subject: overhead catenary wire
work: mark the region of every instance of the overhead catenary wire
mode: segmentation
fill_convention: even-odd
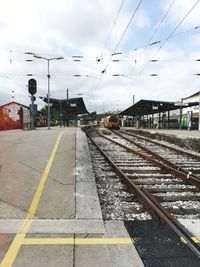
[[[88,82],[93,83],[94,83],[93,85],[93,89],[96,84],[97,80],[96,81],[94,80],[89,80],[88,78]],[[181,31],[181,26],[170,38],[170,39],[175,36],[176,33]],[[111,62],[108,68],[109,68],[109,71],[107,71],[106,75],[108,75],[112,69],[111,68],[111,64],[112,64]],[[105,60],[104,65],[109,58],[111,56],[109,55],[103,59]],[[157,33],[152,40],[153,41],[159,37]],[[140,65],[139,63],[140,68],[142,68],[142,63],[144,67],[144,64],[147,62],[143,61]],[[158,46],[154,48],[154,51],[149,51],[153,54],[158,47]],[[128,66],[128,71],[125,72],[128,73],[131,68],[132,67]],[[104,56],[108,53],[107,49],[103,52],[105,53]],[[147,72],[148,72],[148,69],[151,70],[148,68],[147,68],[142,75]],[[162,56],[158,54],[158,57],[162,59],[164,57],[160,57]],[[122,50],[121,49],[121,44],[120,47],[119,46],[118,51]],[[55,72],[52,73],[56,75],[57,71],[56,73],[56,69]],[[98,74],[98,78],[100,75],[100,71]],[[141,70],[138,67],[137,71]],[[165,37],[163,36],[165,38],[169,35],[165,35]],[[194,14],[191,14],[190,19],[191,17]],[[163,41],[160,42],[162,43],[164,42],[164,38]],[[136,55],[132,55],[132,59],[134,56]],[[173,58],[173,57],[170,56],[170,58],[174,59]],[[91,60],[95,60],[95,56],[94,58]],[[129,17],[131,14],[132,13],[129,13]],[[118,67],[119,66],[116,66],[116,70]],[[125,10],[123,9],[121,12],[122,12]],[[108,45],[110,46],[110,41]],[[149,59],[151,55],[150,53],[149,57]],[[121,56],[119,57],[120,59],[121,61]],[[117,8],[119,8],[118,6],[116,9],[117,12]],[[175,27],[175,24],[172,26]],[[146,58],[143,59],[145,60],[148,58],[144,59]],[[90,67],[89,65],[88,70]],[[78,78],[77,81],[79,82]],[[170,0],[171,3],[172,0]],[[200,31],[198,30],[197,30],[198,32]],[[132,47],[134,46],[132,45],[131,45]],[[178,55],[174,56],[177,57],[177,56]],[[77,72],[75,71],[74,71],[75,73]],[[108,78],[106,77],[105,77],[106,79]],[[183,13],[182,16],[184,15]],[[126,26],[125,24],[124,27]],[[172,27],[171,30],[173,29]],[[169,31],[168,34],[170,33]],[[85,55],[84,58],[85,60]],[[75,62],[74,65],[76,64]],[[103,76],[103,78],[102,81],[104,78]],[[103,80],[102,83],[103,85]],[[159,14],[158,12],[157,14]],[[157,22],[159,22],[158,20]],[[116,41],[118,41],[117,39]],[[71,58],[70,60],[72,60]],[[15,63],[14,61],[13,63]],[[120,65],[119,67],[121,67]],[[92,75],[94,75],[93,73]],[[185,12],[186,14],[186,11]],[[162,15],[163,17],[163,14]],[[161,17],[160,18],[161,20]],[[178,21],[177,22],[178,24]],[[162,27],[163,29],[163,26]],[[123,32],[123,29],[122,30]],[[126,36],[125,37],[126,39]],[[169,43],[169,40],[168,41]],[[114,49],[114,46],[113,47]],[[138,56],[138,53],[137,54]],[[146,53],[145,54],[146,56]],[[113,69],[113,66],[112,67]],[[94,72],[94,69],[93,70]],[[84,74],[84,71],[83,72]],[[145,77],[144,78],[145,80]]]
[[[155,53],[156,55],[167,42],[176,31],[180,26],[183,22],[185,20],[195,7],[200,1],[200,0],[197,0],[197,1],[188,12],[183,18],[177,25],[171,33],[167,38],[162,44],[159,48],[157,52]]]
[[[169,7],[162,18],[155,30],[148,41],[144,47],[143,51],[140,54],[138,59],[137,57],[137,60],[135,58],[135,65],[136,63],[141,57],[143,53],[144,55],[144,53],[147,48],[148,47],[154,45],[158,43],[160,43],[160,41],[156,41],[152,42],[153,38],[158,31],[160,27],[164,21],[167,17],[175,2],[175,0],[173,0],[170,5]],[[135,68],[135,66],[134,66],[130,72],[130,75],[132,75],[133,71]],[[134,83],[132,80],[132,84]]]
[[[200,29],[200,25],[196,25],[187,30],[182,31],[172,35],[169,39],[174,38],[180,35],[186,34],[195,30],[196,30]],[[3,52],[7,52],[9,55],[9,57],[12,50],[12,54],[16,54],[15,53],[24,55],[24,50],[18,50],[7,48],[9,49],[4,49],[0,48],[0,52],[3,56]],[[94,56],[78,56],[81,57],[83,57],[79,60],[83,62],[95,61],[96,59],[96,57]],[[140,49],[144,49],[147,45],[143,46],[140,46],[133,48],[130,50],[126,50],[120,53],[121,54],[123,55],[131,52],[136,51]],[[70,56],[65,56],[65,58],[61,61],[67,61],[69,62],[74,61],[74,57],[79,57],[77,56],[69,55]],[[149,43],[149,47],[150,46],[164,42],[166,39],[167,38],[163,39],[157,40],[151,43]],[[24,59],[25,58],[19,59],[18,57],[17,61],[20,62],[18,61],[24,62]],[[25,61],[30,62],[35,60],[30,59],[26,59]],[[43,54],[46,56],[54,56],[56,55],[48,54]],[[109,56],[112,54],[108,53],[107,56]],[[12,62],[13,62],[13,58],[10,58]],[[9,61],[9,66],[10,64],[10,59]],[[136,60],[139,61],[139,59]],[[5,54],[4,55],[5,57]]]
[[[156,41],[152,43],[151,43],[153,39],[153,38],[158,31],[160,27],[164,21],[167,17],[174,4],[176,0],[173,0],[166,12],[159,23],[155,30],[148,41],[140,55],[139,54],[139,59],[140,59],[142,55],[145,51],[148,46],[154,45],[160,42],[161,41]]]
[[[112,34],[113,30],[115,26],[121,11],[123,5],[125,0],[122,0],[122,1],[118,10],[116,17],[109,33],[107,37],[106,41],[102,50],[101,54],[103,57],[103,53],[109,41]]]
[[[187,30],[174,34],[170,37],[171,38],[169,39],[174,38],[181,35],[191,32],[200,28],[200,25],[198,25],[196,26],[191,28]],[[142,46],[140,47],[139,47],[126,51],[125,51],[121,54],[131,53],[129,52],[140,50],[138,49],[143,49],[147,46]],[[164,41],[165,41],[165,39],[161,39],[156,41],[155,41],[149,44],[147,47],[150,46],[161,43]]]
[[[157,40],[153,42],[148,44],[147,46],[147,44],[143,46],[139,46],[131,49],[132,50],[126,50],[122,52],[118,53],[114,53],[115,55],[119,54],[123,55],[128,54],[134,51],[136,51],[140,49],[143,49],[142,54],[144,52],[144,48],[145,49],[151,46],[162,43],[163,42],[167,39],[166,38],[164,39]],[[178,36],[189,33],[190,32],[194,32],[192,31],[200,29],[200,25],[195,25],[197,26],[194,26],[187,30],[182,31],[172,35],[169,39],[174,38],[176,38]],[[107,54],[107,56],[110,56],[110,54]],[[94,60],[94,56],[93,58],[90,59],[93,60]],[[139,61],[139,59],[136,60]],[[120,59],[119,61],[121,61]]]
[[[111,56],[102,72],[101,73],[100,79],[99,80],[95,88],[95,90],[99,87],[103,74],[107,72],[106,71],[110,62],[111,62],[113,54],[115,54],[117,50],[118,49],[121,42],[130,25],[138,10],[143,0],[140,0],[135,9],[129,21],[120,38],[116,45],[114,50],[112,54],[111,55]]]
[[[108,35],[102,51],[101,54],[102,57],[103,55],[103,53],[107,45],[109,40],[110,40],[111,35],[115,26],[121,11],[123,5],[125,0],[122,0],[122,1],[119,8],[114,22],[110,32]],[[99,85],[102,77],[103,76],[103,72],[102,71],[100,78],[95,87],[95,91],[96,89]],[[97,59],[97,63],[102,60],[97,58],[96,61]],[[93,91],[91,87],[91,94],[93,94]]]
[[[143,0],[140,0],[138,4],[133,13],[133,14],[130,19],[126,27],[119,40],[112,54],[115,54],[117,50],[118,49],[121,42],[131,23],[137,12]]]
[[[161,45],[153,55],[147,62],[140,72],[137,75],[136,80],[138,76],[139,77],[149,63],[150,61],[154,59],[154,58],[158,53],[164,46],[173,35],[183,22],[188,16],[200,1],[200,0],[197,0],[196,2],[190,9],[186,14],[176,26],[166,39],[164,41]]]
[[[115,19],[112,27],[108,35],[102,51],[101,54],[103,57],[103,53],[110,39],[112,33],[117,21],[121,11],[123,5],[125,0],[122,0],[122,1],[119,8]],[[102,71],[100,78],[97,83],[95,87],[95,89],[99,86],[101,79],[103,75],[103,73]],[[91,95],[93,95],[93,90],[91,86]],[[102,60],[97,58],[96,61],[97,59],[97,64],[98,62],[98,61]]]

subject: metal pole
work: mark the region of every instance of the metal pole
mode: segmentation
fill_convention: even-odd
[[[69,104],[70,106],[69,99],[69,89],[67,89],[67,101],[66,114],[66,124],[68,128],[69,124],[69,115],[68,117],[69,109]]]
[[[158,129],[160,129],[161,116],[161,113],[159,111],[159,118],[158,125]]]
[[[170,127],[170,111],[169,110],[167,111],[168,115],[168,130]]]
[[[50,81],[49,66],[49,61],[47,58],[48,66],[48,75],[47,73],[48,81],[48,130],[50,130]]]
[[[200,89],[199,92],[199,120],[198,129],[200,132]]]
[[[34,120],[33,107],[34,102],[33,101],[33,96],[31,96],[31,129],[32,129],[36,128],[34,126]]]
[[[62,127],[62,122],[63,118],[62,115],[63,117],[62,112],[62,103],[63,102],[59,101],[60,114],[59,118],[60,116],[60,127]]]
[[[181,131],[182,127],[182,107],[180,107],[180,115],[179,128]]]
[[[46,58],[39,55],[34,54],[36,53],[30,53],[34,56],[33,57],[40,59],[43,59],[47,61],[48,63],[48,71],[47,75],[48,81],[48,90],[47,101],[48,105],[47,103],[48,109],[48,123],[47,121],[48,126],[48,130],[50,130],[50,120],[51,122],[50,115],[50,80],[49,65],[49,61],[52,60],[56,60],[65,59],[62,57],[60,57]]]

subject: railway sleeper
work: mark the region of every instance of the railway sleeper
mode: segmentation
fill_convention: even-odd
[[[131,167],[129,168],[134,167],[132,168],[139,167],[143,167],[144,165],[144,163],[135,163],[129,162],[131,163],[126,163],[122,162],[124,163],[120,162],[122,163],[115,163],[119,168],[124,167]],[[145,162],[145,167],[155,167],[153,165],[149,163],[150,164],[146,163]]]
[[[174,195],[176,194],[172,195],[158,196],[156,194],[156,197],[162,202],[168,202],[183,201],[200,201],[200,196],[190,195],[191,196],[183,195]]]
[[[136,160],[131,159],[127,160],[123,160],[123,163],[126,164],[131,164],[129,163],[134,164],[140,163],[143,164],[147,164],[148,162],[144,160],[140,159]],[[121,159],[121,161],[117,159],[112,161],[116,164],[120,164],[122,161]]]
[[[175,215],[199,215],[200,218],[200,209],[191,209],[193,208],[189,209],[189,208],[187,209],[179,207],[180,208],[169,207],[165,207],[168,211],[169,212]]]
[[[152,174],[146,173],[148,174],[140,174],[134,173],[136,174],[130,174],[126,175],[130,178],[137,179],[155,179],[153,178],[162,179],[171,179],[169,178],[176,179],[171,175],[173,174],[158,173]],[[178,179],[181,181],[182,181],[182,179]],[[178,180],[177,178],[176,180]]]
[[[165,193],[170,192],[174,192],[175,195],[176,193],[177,192],[188,192],[188,189],[179,188],[175,188],[171,187],[172,188],[167,187],[157,188],[150,188],[147,186],[144,188],[146,189],[151,193],[158,193],[167,192]],[[199,192],[195,189],[190,189],[191,192]],[[143,187],[145,186],[140,186]]]
[[[134,179],[134,183],[138,185],[162,185],[166,184],[164,185],[177,184],[183,184],[183,183],[182,179],[181,181],[171,180],[172,179],[166,180],[162,178],[158,179],[159,178],[153,178],[155,179],[149,178],[150,179],[145,178],[144,181],[142,177],[141,179],[137,177]]]
[[[193,173],[194,174],[199,174],[200,172],[200,168],[199,167],[197,168],[190,167],[188,166],[189,167],[184,167],[184,169],[188,171],[189,173],[189,171]]]
[[[128,175],[128,174],[132,174],[133,176],[138,175],[139,177],[141,173],[142,174],[146,173],[150,175],[153,174],[158,173],[159,170],[155,168],[153,169],[154,168],[148,169],[144,169],[146,168],[140,169],[142,168],[138,169],[140,168],[128,168],[130,169],[124,168],[120,168],[120,170]],[[134,173],[132,172],[135,171]]]
[[[189,161],[185,162],[181,161],[182,162],[177,162],[178,165],[182,166],[186,166],[187,168],[188,164],[194,166],[192,167],[197,167],[197,169],[200,165],[200,162],[187,162]]]

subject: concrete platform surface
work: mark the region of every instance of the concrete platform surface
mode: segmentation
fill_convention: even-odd
[[[78,128],[66,128],[52,127],[50,131],[43,128],[32,131],[23,131],[19,130],[0,132],[0,257],[1,267],[17,266],[18,267],[25,266],[90,267],[96,266],[119,267],[140,267],[144,266],[123,223],[118,221],[103,222],[98,196],[85,134]]]

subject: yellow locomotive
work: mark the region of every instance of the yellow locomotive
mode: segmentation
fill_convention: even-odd
[[[109,115],[111,116],[104,117],[103,120],[104,127],[110,129],[118,129],[120,128],[121,122],[118,116],[119,115]]]

